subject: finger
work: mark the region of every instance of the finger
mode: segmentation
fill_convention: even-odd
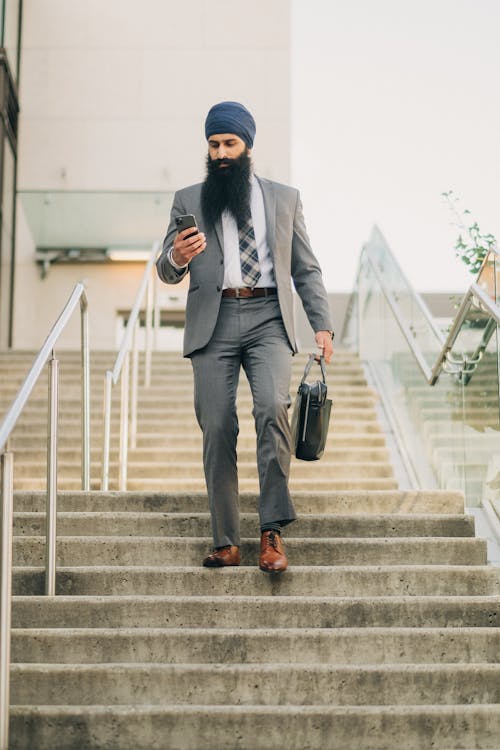
[[[185,240],[186,246],[191,249],[199,247],[205,240],[205,236],[199,233],[191,236]]]
[[[207,243],[201,243],[198,247],[196,244],[194,245],[189,246],[187,254],[188,254],[190,258],[191,258],[199,254],[205,250],[206,244]]]

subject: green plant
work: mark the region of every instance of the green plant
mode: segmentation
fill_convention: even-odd
[[[459,229],[460,232],[455,243],[454,249],[456,256],[466,264],[471,274],[477,275],[488,252],[493,250],[497,251],[497,242],[495,236],[490,233],[486,234],[482,233],[477,222],[472,219],[470,210],[459,208],[459,199],[452,190],[442,193],[455,219],[455,224]]]

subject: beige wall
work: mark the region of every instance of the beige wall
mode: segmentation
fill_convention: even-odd
[[[251,4],[238,0],[31,0],[24,5],[20,90],[21,101],[18,190],[172,190],[202,178],[205,149],[203,122],[209,106],[223,99],[236,99],[245,103],[255,115],[258,127],[253,159],[259,174],[288,182],[290,167],[290,0],[256,0]],[[43,282],[33,261],[34,243],[18,200],[16,289],[14,340],[16,348],[35,348],[77,280],[88,279],[90,300],[97,309],[93,344],[106,348],[114,345],[115,329],[114,311],[132,303],[140,269],[127,266],[100,267],[96,266],[54,267]]]

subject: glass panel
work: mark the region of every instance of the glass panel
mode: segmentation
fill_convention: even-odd
[[[1,266],[0,271],[0,348],[6,348],[9,343],[10,313],[11,299],[11,281],[13,241],[14,197],[15,173],[15,160],[8,139],[4,138],[3,179],[3,189],[1,210],[2,214],[1,226],[0,249]]]
[[[378,388],[404,440],[404,447],[407,458],[420,485],[427,487],[435,486],[459,489],[464,487],[463,462],[455,460],[463,449],[462,416],[461,410],[462,398],[461,386],[456,379],[448,375],[443,375],[436,387],[429,387],[380,289],[375,276],[366,265],[360,280],[359,290],[360,328],[360,352],[362,359],[368,361]],[[443,447],[447,448],[447,471],[443,473]]]
[[[17,77],[19,50],[18,44],[19,36],[20,4],[20,0],[4,0],[5,12],[5,18],[3,32],[3,45],[6,50],[7,58],[10,70],[15,83],[17,84]]]
[[[462,410],[464,429],[464,451],[465,489],[469,506],[480,505],[482,498],[497,492],[500,485],[497,478],[500,474],[500,417],[498,351],[498,327],[480,307],[473,303],[455,344],[453,352],[455,357],[458,353],[471,362],[467,364],[467,372],[461,379],[463,401]]]
[[[433,366],[443,344],[443,335],[435,326],[431,316],[421,299],[415,293],[400,268],[380,232],[376,229],[372,235],[367,251],[371,260],[375,262],[383,278],[383,282],[391,292],[395,299],[401,312],[404,322],[411,332],[429,368]]]
[[[472,298],[451,354],[452,361],[465,361],[464,371],[456,367],[454,373],[442,372],[436,386],[429,386],[412,353],[381,290],[379,280],[366,261],[360,276],[358,301],[361,357],[368,362],[378,388],[404,442],[403,448],[420,486],[462,490],[465,494],[468,507],[478,506],[484,498],[489,498],[500,512],[500,372],[498,344],[499,333],[497,324],[481,307],[478,300]],[[496,256],[492,255],[483,268],[482,281],[496,295]],[[405,279],[398,278],[398,268],[393,275],[389,258],[382,258],[388,270],[383,279],[395,284],[399,294],[406,284]],[[410,314],[410,308],[405,307],[404,317]]]

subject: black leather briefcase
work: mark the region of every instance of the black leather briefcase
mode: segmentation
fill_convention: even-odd
[[[294,453],[297,458],[308,461],[319,460],[323,454],[325,447],[328,432],[332,403],[327,397],[328,390],[326,383],[324,357],[310,354],[296,397],[292,417],[292,444]],[[322,379],[311,383],[305,381],[315,360],[320,364]]]

